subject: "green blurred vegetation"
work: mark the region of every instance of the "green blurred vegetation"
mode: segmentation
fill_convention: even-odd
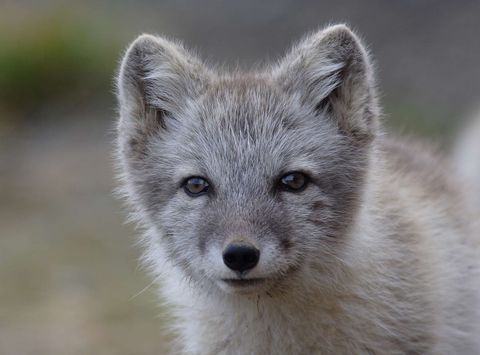
[[[121,46],[114,38],[105,39],[97,34],[102,33],[101,28],[85,21],[80,21],[72,16],[59,14],[44,19],[29,26],[5,30],[0,29],[0,113],[0,120],[11,119],[28,119],[36,116],[36,112],[49,105],[81,105],[88,102],[105,100],[112,91],[111,80]]]

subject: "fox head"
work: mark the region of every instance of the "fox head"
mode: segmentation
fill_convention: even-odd
[[[159,252],[150,252],[149,262],[178,269],[193,287],[219,289],[232,293],[273,292],[301,278],[314,265],[321,265],[327,273],[348,243],[348,231],[355,219],[364,188],[372,141],[377,131],[377,109],[371,65],[366,51],[357,37],[345,25],[336,25],[306,37],[281,60],[260,72],[231,74],[218,72],[204,64],[181,45],[159,37],[143,34],[131,44],[122,60],[117,82],[120,117],[118,123],[118,152],[123,188],[138,220],[146,227],[148,248]]]

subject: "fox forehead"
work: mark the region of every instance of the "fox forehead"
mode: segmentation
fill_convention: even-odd
[[[285,93],[273,83],[262,77],[240,76],[221,78],[205,89],[205,93],[194,102],[193,108],[197,119],[203,124],[206,129],[213,128],[216,134],[220,128],[222,134],[230,132],[237,136],[244,136],[253,139],[271,136],[287,130],[301,127],[301,119],[308,115],[296,98]]]
[[[332,148],[341,144],[341,139],[331,122],[305,109],[295,97],[288,96],[266,80],[262,79],[247,80],[243,79],[225,79],[210,88],[196,100],[191,102],[180,116],[172,121],[173,127],[168,137],[162,137],[163,145],[157,149],[165,153],[164,144],[171,147],[170,154],[174,154],[175,168],[174,176],[177,180],[188,176],[214,174],[225,179],[230,175],[238,181],[243,172],[255,172],[269,178],[288,171],[295,170],[313,171],[318,169],[318,161],[327,161],[332,159]]]

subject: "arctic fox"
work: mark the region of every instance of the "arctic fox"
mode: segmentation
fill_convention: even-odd
[[[132,214],[144,230],[145,259],[159,283],[162,296],[175,314],[172,327],[177,333],[179,351],[188,354],[480,354],[479,309],[479,234],[472,225],[479,216],[467,208],[453,169],[423,146],[390,138],[382,130],[371,62],[368,53],[357,36],[344,25],[334,25],[306,37],[282,59],[261,71],[246,73],[224,73],[207,66],[178,43],[150,35],[142,35],[129,46],[121,64],[117,80],[119,107],[117,153],[122,189],[132,209]]]

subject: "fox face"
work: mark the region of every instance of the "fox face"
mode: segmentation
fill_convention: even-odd
[[[371,151],[371,142],[376,133],[377,109],[370,64],[366,52],[355,35],[342,25],[329,28],[306,38],[278,63],[258,73],[218,73],[190,54],[180,45],[158,37],[142,35],[129,47],[122,62],[118,80],[120,119],[118,123],[118,154],[124,190],[137,218],[149,231],[149,244],[160,248],[170,264],[178,268],[196,287],[243,294],[284,290],[297,281],[314,265],[327,272],[340,258],[347,243],[346,232],[354,221],[362,195]]]

